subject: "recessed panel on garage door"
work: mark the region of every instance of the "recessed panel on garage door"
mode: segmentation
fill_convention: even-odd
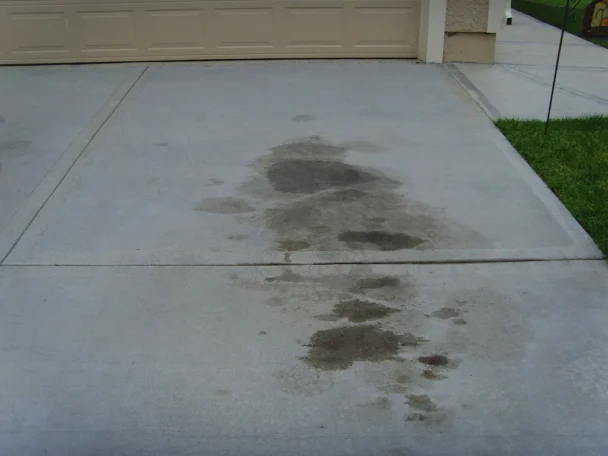
[[[335,48],[339,48],[343,46],[342,42],[344,31],[343,23],[344,15],[344,7],[286,7],[285,30],[287,48],[306,48],[310,51],[320,47],[325,48],[331,47]]]
[[[383,6],[370,5],[366,6],[354,6],[354,12],[350,30],[352,35],[355,48],[371,48],[375,47],[388,48],[392,47],[409,49],[416,43],[418,28],[407,24],[416,24],[416,21],[412,21],[411,14],[419,15],[418,10],[412,6],[402,6],[398,4]]]
[[[246,7],[244,1],[238,6],[227,8],[216,8],[212,17],[213,29],[213,37],[218,53],[225,52],[271,52],[274,47],[274,10],[270,7]]]
[[[146,51],[155,54],[201,53],[205,51],[205,44],[207,36],[206,11],[202,8],[192,8],[192,4],[176,4],[169,7],[147,6],[143,9],[140,23],[142,38]]]
[[[9,11],[6,17],[9,48],[14,57],[22,59],[37,58],[56,58],[63,54],[68,54],[70,39],[66,12],[59,9],[43,10],[28,10],[24,9],[20,11]]]
[[[137,53],[135,18],[135,13],[132,9],[128,10],[116,8],[118,5],[94,9],[89,11],[80,10],[76,12],[77,26],[80,33],[80,53],[85,54],[104,54],[115,55],[123,53]]]

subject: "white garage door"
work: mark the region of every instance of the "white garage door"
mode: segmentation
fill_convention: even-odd
[[[133,2],[78,0],[70,2],[58,0],[0,0],[0,63],[24,63],[190,59],[308,58],[321,57],[416,57],[420,9],[420,0],[229,0],[183,2],[167,0]]]

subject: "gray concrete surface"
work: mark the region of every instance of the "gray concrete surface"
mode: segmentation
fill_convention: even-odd
[[[0,158],[0,233],[3,232],[47,174],[66,152],[68,156],[73,144],[80,153],[86,143],[82,144],[86,137],[90,138],[109,114],[107,105],[112,95],[133,70],[127,66],[101,66],[97,67],[55,67],[41,68],[31,67],[3,69],[0,73]],[[55,173],[61,178],[68,169],[62,169]],[[71,156],[68,161],[72,164],[75,158]]]
[[[0,423],[0,456],[133,456],[450,455],[605,455],[608,450],[607,322],[608,268],[588,236],[500,135],[485,114],[443,67],[397,62],[349,62],[345,61],[152,65],[116,67],[119,73],[88,124],[72,128],[76,137],[10,219],[0,235]],[[45,131],[36,109],[24,109],[22,121],[35,139]]]
[[[362,455],[604,455],[608,450],[608,344],[607,273],[603,262],[539,262],[531,263],[436,265],[360,265],[275,267],[0,267],[2,293],[0,395],[0,455],[173,455]],[[330,322],[337,306],[352,299],[367,300],[395,311],[381,319],[372,310]]]
[[[416,261],[594,258],[600,253],[537,176],[528,168],[473,101],[441,67],[401,62],[293,62],[270,64],[199,65],[181,64],[151,67],[91,143],[84,155],[20,240],[4,264],[230,264]],[[305,181],[318,187],[306,188]]]
[[[458,63],[453,65],[451,69],[454,75],[481,105],[492,118],[522,118],[545,119],[547,111],[560,35],[560,30],[514,10],[513,26],[502,28],[498,35],[497,50],[497,65],[482,65]],[[553,109],[554,117],[576,117],[590,115],[608,115],[608,91],[605,75],[608,70],[608,50],[570,34],[566,34],[562,54]]]

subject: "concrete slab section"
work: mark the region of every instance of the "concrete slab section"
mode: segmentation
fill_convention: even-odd
[[[0,454],[38,455],[199,455],[203,454],[270,455],[322,454],[327,455],[479,455],[603,455],[608,449],[608,432],[607,311],[608,273],[605,263],[580,261],[494,264],[261,267],[0,267]]]
[[[545,120],[547,113],[553,75],[553,69],[546,67],[511,65],[493,65],[455,64],[455,75],[479,102],[482,107],[491,118],[523,118]],[[578,117],[592,115],[608,115],[608,91],[596,89],[603,87],[605,76],[605,70],[595,71],[579,71],[563,68],[559,73],[552,111],[553,118],[568,117]]]
[[[133,69],[129,67],[107,66],[92,67],[49,67],[1,68],[0,74],[0,234],[4,231],[17,212],[21,209],[32,193],[70,145],[79,140],[79,134],[87,135],[86,128],[95,118],[107,101]],[[27,225],[20,224],[16,233],[21,234]],[[0,251],[0,258],[5,255]]]
[[[433,261],[529,258],[599,258],[599,252],[580,227],[504,139],[474,102],[442,68],[399,62],[284,62],[280,63],[201,65],[169,65],[149,69],[97,136],[11,254],[5,264],[167,264],[320,263],[372,261]]]

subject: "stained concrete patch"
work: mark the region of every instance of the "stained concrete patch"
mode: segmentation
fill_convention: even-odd
[[[384,318],[394,313],[399,312],[399,309],[391,308],[381,304],[366,300],[360,299],[352,299],[350,300],[342,301],[334,306],[332,316],[336,318],[347,318],[350,322],[359,323]]]
[[[413,248],[425,242],[425,240],[401,233],[391,233],[384,231],[346,231],[339,234],[338,239],[343,242],[350,244],[362,244],[361,250],[371,245],[382,251],[392,251]]]
[[[275,190],[287,193],[301,193],[308,194],[338,187],[343,187],[366,183],[374,180],[373,176],[355,167],[341,162],[333,161],[307,160],[283,160],[270,165],[267,172],[268,179]]]
[[[436,318],[443,319],[448,319],[455,318],[460,316],[460,313],[458,309],[446,307],[438,310],[432,313],[431,316]]]
[[[250,205],[246,200],[240,198],[228,197],[218,197],[216,198],[207,198],[199,202],[194,208],[195,210],[209,213],[228,214],[232,214],[247,213],[255,211],[255,208]]]
[[[325,370],[341,370],[349,368],[356,361],[380,361],[392,359],[398,353],[399,345],[399,337],[392,332],[383,330],[371,325],[363,325],[361,326],[346,326],[317,331],[311,338],[309,352],[303,360],[313,367]]]
[[[407,395],[407,403],[411,408],[422,411],[426,412],[430,412],[437,411],[437,407],[435,403],[431,400],[429,396],[425,395]]]
[[[292,116],[292,121],[297,122],[310,122],[316,119],[316,117],[312,115],[308,114],[300,114],[293,117]]]

